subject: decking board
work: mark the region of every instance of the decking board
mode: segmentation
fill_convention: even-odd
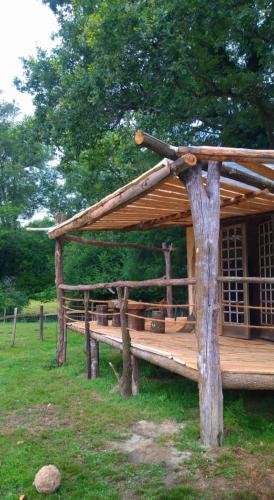
[[[238,377],[238,385],[241,385],[239,377],[243,376],[243,388],[249,385],[247,381],[249,376],[254,375],[257,381],[258,376],[266,377],[269,382],[267,387],[260,387],[260,382],[258,388],[274,389],[274,344],[270,342],[262,340],[248,340],[232,338],[220,336],[219,341],[221,366],[222,374],[229,377],[233,376]],[[142,331],[138,331],[130,330],[132,347],[163,357],[197,372],[197,347],[196,338],[193,333],[180,333],[172,331],[172,327],[164,334],[156,334],[146,330]],[[107,338],[114,340],[122,345],[121,332],[120,327],[104,326],[98,325],[93,320],[90,324],[90,329],[101,336],[99,341],[106,342]],[[84,332],[84,322],[75,322],[68,326],[76,331]]]

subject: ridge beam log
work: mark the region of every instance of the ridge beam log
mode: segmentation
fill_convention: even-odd
[[[173,146],[166,143],[140,130],[135,133],[135,143],[139,146],[149,148],[161,156],[174,160],[182,155],[190,153],[196,156],[198,160],[226,161],[245,162],[253,162],[255,166],[256,164],[274,162],[274,150],[260,150],[241,148],[215,147],[216,146]]]
[[[183,179],[186,185],[189,197],[192,215],[195,243],[196,261],[195,265],[196,275],[196,293],[195,297],[196,315],[197,357],[199,376],[199,398],[201,443],[206,447],[222,446],[223,436],[223,404],[222,383],[218,337],[218,318],[219,314],[218,295],[218,251],[220,220],[220,166],[215,162],[210,162],[208,167],[207,180],[207,187],[202,184],[202,169],[200,164],[186,173]]]

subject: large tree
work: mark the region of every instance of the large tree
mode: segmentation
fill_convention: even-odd
[[[58,47],[49,55],[40,50],[35,58],[25,61],[26,79],[21,88],[33,93],[37,120],[45,136],[62,150],[68,159],[76,159],[81,152],[95,147],[106,131],[116,130],[127,125],[141,125],[150,131],[180,143],[188,141],[239,146],[273,147],[273,127],[274,105],[272,97],[273,75],[273,17],[272,2],[268,0],[220,0],[215,6],[204,0],[145,0],[133,1],[107,0],[96,2],[92,0],[45,0],[57,14],[60,26]]]
[[[12,104],[0,101],[0,217],[0,227],[16,227],[18,224],[18,218],[31,217],[35,210],[43,206],[45,191],[44,181],[48,175],[52,177],[47,167],[47,162],[51,157],[49,149],[38,141],[32,126],[31,120],[27,119],[21,122],[15,121],[18,109]]]

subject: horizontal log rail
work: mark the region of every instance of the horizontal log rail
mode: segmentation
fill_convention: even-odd
[[[134,288],[157,287],[165,287],[169,285],[174,286],[179,286],[196,285],[196,278],[186,278],[172,279],[158,278],[160,279],[155,279],[140,281],[119,281],[106,283],[102,283],[82,285],[74,285],[60,284],[59,287],[61,290],[72,291],[88,291],[104,289],[108,289],[122,287]],[[274,284],[274,277],[249,277],[227,276],[218,276],[218,281],[222,283],[228,282],[243,283],[259,283]],[[108,303],[108,300],[103,302]],[[97,302],[96,300],[93,302]]]
[[[67,234],[61,237],[63,241],[71,241],[80,244],[96,247],[105,247],[122,248],[137,249],[154,252],[165,252],[169,253],[175,250],[175,248],[171,246],[162,247],[158,247],[152,246],[150,247],[145,245],[133,243],[119,242],[110,242],[94,240],[84,238],[72,235]]]
[[[42,314],[36,313],[33,314],[18,314],[16,315],[17,319],[32,318],[40,318]],[[10,314],[12,315],[1,316],[0,319],[0,321],[12,319],[14,318],[14,314]],[[43,313],[43,317],[53,317],[57,315],[57,311],[54,313]]]
[[[175,286],[192,285],[196,285],[196,279],[192,278],[170,279],[169,280],[162,278],[158,279],[154,279],[141,281],[119,281],[107,283],[102,283],[86,285],[74,285],[60,284],[58,288],[62,290],[73,291],[89,291],[103,289],[124,287],[133,288],[158,287],[165,287],[168,285]]]
[[[223,276],[219,276],[217,281],[224,283],[230,282],[235,283],[240,283],[269,284],[274,284],[274,277],[245,277]]]

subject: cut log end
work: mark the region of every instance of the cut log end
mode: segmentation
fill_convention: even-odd
[[[139,130],[135,133],[134,138],[135,142],[138,146],[139,145],[143,144],[144,140],[144,135],[142,131],[140,130]]]
[[[194,154],[188,153],[184,155],[183,156],[185,163],[189,165],[190,166],[195,166],[197,163],[197,158]]]

